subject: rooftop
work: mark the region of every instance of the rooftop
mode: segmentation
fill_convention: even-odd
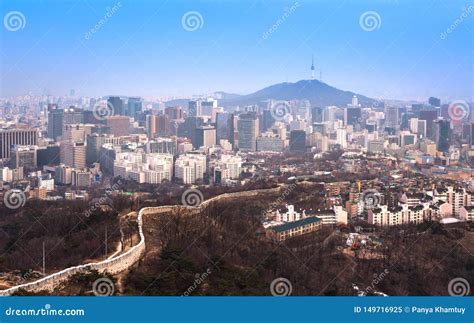
[[[321,219],[317,217],[307,217],[305,218],[297,221],[285,223],[285,224],[280,225],[272,227],[270,229],[276,232],[282,232],[286,231],[302,226],[321,221]]]

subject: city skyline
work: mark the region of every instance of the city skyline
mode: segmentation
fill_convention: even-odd
[[[30,4],[14,1],[2,4],[3,27],[1,32],[2,46],[1,54],[0,97],[29,94],[67,95],[73,88],[77,96],[99,96],[113,94],[150,97],[188,97],[220,91],[231,93],[248,94],[275,83],[294,82],[311,77],[311,61],[314,54],[315,78],[337,88],[376,98],[425,101],[427,97],[436,96],[445,102],[455,100],[473,101],[472,45],[467,40],[472,33],[474,7],[465,1],[459,1],[411,4],[407,1],[349,2],[280,1],[271,5],[265,1],[221,2],[172,3],[165,1],[156,3],[142,2],[137,7],[128,1],[102,1],[95,3],[84,1],[63,1],[50,10],[50,1]],[[19,14],[19,27],[8,23],[11,12]]]

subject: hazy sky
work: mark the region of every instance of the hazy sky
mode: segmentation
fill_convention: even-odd
[[[377,98],[417,99],[425,100],[432,95],[445,100],[473,100],[474,86],[474,5],[473,1],[437,0],[299,1],[165,1],[35,0],[7,0],[0,3],[3,24],[0,34],[0,96],[22,95],[26,93],[64,95],[74,88],[77,95],[106,95],[110,94],[152,96],[181,96],[219,91],[246,94],[269,85],[286,81],[292,82],[310,78],[311,55],[314,54],[317,79],[322,66],[322,81],[337,87]],[[185,13],[197,12],[197,26],[183,20]],[[20,26],[14,24],[15,11],[20,13]]]

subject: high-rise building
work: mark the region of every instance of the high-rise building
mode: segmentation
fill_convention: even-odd
[[[176,135],[176,129],[173,125],[168,115],[147,115],[147,133],[149,138],[154,138],[158,136],[161,137],[166,137],[172,135]]]
[[[135,97],[130,97],[129,99],[128,97],[127,110],[127,115],[134,118],[136,120],[139,113],[141,113],[143,108],[142,106],[142,102],[141,98]]]
[[[256,143],[256,147],[257,151],[263,151],[282,152],[284,148],[284,141],[280,138],[272,133],[265,133],[263,134],[257,138]]]
[[[344,110],[344,123],[346,126],[349,125],[355,126],[359,124],[361,120],[361,106],[358,102],[358,98],[354,95],[352,99],[351,104],[348,104],[346,108]]]
[[[304,130],[294,130],[290,132],[290,139],[289,148],[290,152],[306,152],[306,134]]]
[[[62,136],[64,127],[65,125],[78,124],[83,123],[83,112],[73,107],[68,108],[64,109],[60,109],[57,105],[48,105],[48,137],[52,139],[57,140]]]
[[[71,185],[77,187],[82,188],[86,188],[90,186],[91,186],[92,180],[92,175],[90,171],[88,170],[76,169],[72,169],[71,174]]]
[[[432,109],[426,109],[419,111],[419,119],[421,120],[425,120],[426,122],[426,137],[430,139],[435,139],[434,123],[435,121],[438,117],[438,110]]]
[[[57,105],[55,104],[49,104],[48,107],[48,137],[55,140],[62,135],[63,127],[64,112],[63,109],[59,109]]]
[[[313,107],[311,110],[311,118],[312,124],[316,123],[320,123],[323,122],[323,108],[321,107]]]
[[[177,142],[175,138],[164,138],[158,137],[151,141],[147,142],[145,147],[146,149],[146,153],[151,153],[170,154],[174,156],[178,155],[177,154]]]
[[[271,128],[275,122],[276,121],[272,114],[272,111],[270,110],[264,110],[262,116],[262,131],[264,132]]]
[[[470,128],[471,126],[470,139],[470,145],[473,146],[474,146],[474,121],[472,124],[471,122]]]
[[[428,103],[433,107],[440,107],[441,105],[441,100],[439,98],[431,97],[428,99]]]
[[[399,113],[399,107],[387,106],[385,108],[385,127],[388,128],[396,128],[400,126]]]
[[[175,106],[177,107],[166,107],[165,110],[165,115],[171,120],[182,120],[183,118],[183,112],[181,107],[179,106]]]
[[[127,116],[117,115],[113,115],[115,116],[111,116],[106,119],[106,126],[109,128],[108,133],[113,135],[116,136],[128,136],[130,133],[130,118]]]
[[[336,136],[337,144],[343,149],[345,149],[347,146],[347,129],[344,127],[338,127],[336,130]]]
[[[201,115],[209,116],[213,116],[212,115],[214,109],[217,108],[218,104],[217,100],[216,100],[212,98],[207,98],[209,99],[203,100],[201,102]]]
[[[201,117],[187,117],[184,122],[184,123],[179,124],[178,131],[178,136],[180,137],[184,137],[188,138],[192,140],[194,135],[195,135],[195,129],[199,127],[204,125],[204,119]]]
[[[140,152],[120,152],[116,154],[116,159],[113,164],[113,176],[131,179],[139,183],[145,183],[156,184],[171,180],[173,167],[173,156],[169,154],[154,153],[144,154]]]
[[[53,144],[55,145],[51,145],[38,147],[37,152],[37,165],[38,167],[42,167],[46,165],[56,165],[60,163],[60,148],[59,144]]]
[[[107,105],[113,110],[113,115],[125,115],[125,113],[122,99],[120,97],[114,96],[110,96],[107,101]]]
[[[203,180],[207,167],[207,161],[205,155],[193,154],[185,154],[176,159],[175,166],[175,177],[181,181],[185,184],[193,184]]]
[[[228,179],[239,179],[241,172],[242,159],[240,156],[228,155],[221,155],[220,160],[218,161],[214,170],[214,178],[216,183],[222,183],[223,180]],[[217,174],[217,179],[216,177]]]
[[[216,141],[220,143],[220,140],[228,140],[233,146],[234,142],[234,114],[226,112],[219,112],[216,116]]]
[[[70,185],[72,182],[72,168],[63,164],[59,164],[55,169],[55,182],[62,185]]]
[[[201,105],[201,101],[199,100],[193,100],[188,102],[188,116],[191,117],[198,117],[202,115]]]
[[[17,145],[24,146],[28,146],[37,145],[38,137],[38,133],[36,129],[0,129],[0,159],[10,158],[11,150],[13,146]]]
[[[61,161],[64,165],[80,169],[86,168],[86,143],[82,142],[62,141],[60,147]]]
[[[437,150],[441,152],[447,152],[449,151],[450,143],[451,132],[450,123],[448,120],[438,119],[440,120],[435,121],[434,125],[435,131],[435,139]]]
[[[204,126],[196,128],[195,132],[195,136],[194,136],[192,141],[193,145],[194,148],[197,149],[201,147],[211,147],[215,145],[216,145],[216,131],[215,127],[211,126]]]
[[[361,119],[361,109],[362,108],[358,107],[349,106],[345,108],[344,113],[344,124],[346,125],[350,125],[355,126],[360,123],[359,122]]]
[[[62,139],[68,141],[68,140],[73,141],[82,141],[82,142],[86,141],[86,137],[91,134],[93,129],[96,126],[92,124],[71,124],[67,125],[64,125]]]
[[[245,151],[256,151],[256,139],[259,134],[259,124],[258,120],[254,114],[239,115],[238,126],[238,146],[240,150]]]
[[[107,135],[92,134],[87,136],[86,141],[86,164],[88,165],[92,165],[92,164],[100,161],[99,156],[100,158],[100,150],[103,144],[107,143],[106,142]]]
[[[21,146],[17,145],[12,148],[10,159],[11,157],[10,164],[11,168],[17,169],[18,168],[23,167],[24,170],[27,171],[31,170],[32,171],[36,169],[37,165],[37,146]]]

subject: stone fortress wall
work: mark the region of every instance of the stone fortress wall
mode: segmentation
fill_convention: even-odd
[[[139,212],[137,220],[139,229],[140,242],[128,251],[113,258],[97,262],[71,267],[50,275],[44,277],[36,281],[15,286],[4,290],[0,290],[0,296],[8,296],[20,290],[25,290],[31,292],[36,292],[45,290],[52,292],[59,284],[68,280],[73,275],[90,270],[96,270],[100,272],[107,272],[111,274],[116,274],[126,270],[142,258],[145,252],[145,237],[143,233],[143,215],[167,213],[182,208],[198,212],[205,208],[214,202],[225,201],[229,201],[241,198],[248,198],[255,197],[259,195],[270,195],[279,192],[281,188],[277,188],[256,190],[222,194],[205,201],[197,207],[191,207],[176,205],[170,206],[150,207],[142,208]]]

